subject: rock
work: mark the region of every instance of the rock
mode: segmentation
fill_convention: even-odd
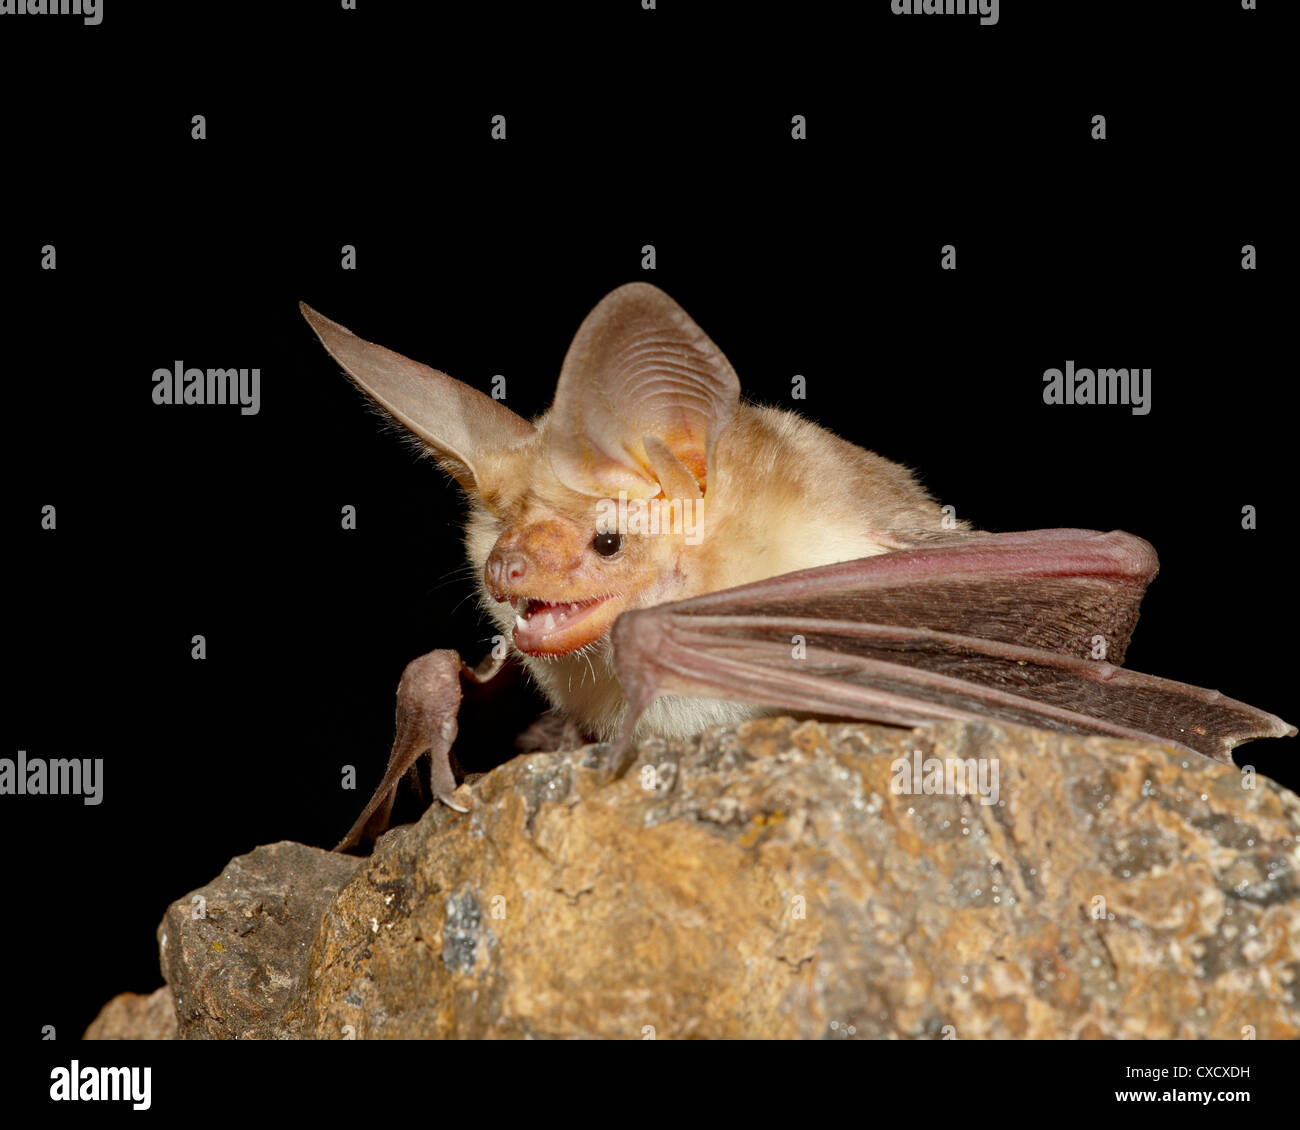
[[[609,780],[606,746],[516,758],[459,790],[469,815],[435,805],[417,823],[386,834],[369,860],[348,859],[285,843],[239,858],[207,889],[207,919],[191,920],[189,896],[168,910],[163,960],[185,1036],[400,1037],[1065,1038],[1293,1038],[1300,1034],[1300,799],[1268,780],[1158,746],[976,724],[945,724],[918,730],[767,719],[678,743],[648,742],[623,780]],[[923,759],[971,759],[990,796],[895,792],[918,749]]]
[[[284,1008],[305,973],[310,944],[324,914],[341,887],[351,879],[363,861],[291,842],[259,847],[232,860],[218,878],[170,905],[157,932],[163,973],[174,996],[180,1036],[185,1039],[264,1039],[281,1035],[280,1022]]]
[[[164,985],[150,995],[123,992],[105,1004],[83,1035],[82,1040],[177,1040],[177,1022],[172,991]]]
[[[880,1038],[1240,1038],[1249,1026],[1260,1039],[1300,1036],[1300,890],[1297,883],[1300,800],[1270,781],[1156,746],[977,724],[946,724],[918,731],[769,719],[676,744],[649,743],[626,778],[610,783],[602,769],[603,747],[514,759],[461,792],[473,806],[468,816],[440,807],[382,839],[373,857],[330,905],[284,1027],[288,1035],[323,1038],[574,1037]],[[977,795],[898,795],[896,760],[922,755],[997,762],[998,803],[985,805]]]

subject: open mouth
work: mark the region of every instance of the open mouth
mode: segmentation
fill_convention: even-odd
[[[583,601],[565,602],[549,602],[523,597],[515,602],[516,616],[513,635],[516,646],[527,655],[562,655],[592,643],[607,630],[621,609],[623,599],[611,594]]]

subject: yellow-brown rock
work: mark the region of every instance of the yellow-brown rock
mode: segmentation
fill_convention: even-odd
[[[84,1033],[82,1040],[175,1040],[178,1036],[174,999],[170,988],[165,985],[148,995],[127,992],[119,994],[106,1003]]]
[[[327,909],[278,1034],[318,1038],[489,1037],[708,1038],[1239,1038],[1250,1028],[1260,1039],[1300,1036],[1300,800],[1266,779],[1159,747],[985,725],[946,724],[918,731],[769,719],[675,744],[648,743],[624,779],[609,781],[605,747],[517,758],[461,790],[468,815],[435,806],[418,824],[392,831]],[[998,768],[996,804],[973,795],[899,794],[898,762],[918,749],[925,758],[975,759]]]

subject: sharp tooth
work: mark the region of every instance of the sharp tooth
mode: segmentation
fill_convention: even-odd
[[[546,631],[554,630],[556,625],[554,616],[549,611],[546,616],[545,625]]]
[[[527,629],[527,624],[525,620],[524,620],[522,616],[517,615],[515,625],[518,628]]]

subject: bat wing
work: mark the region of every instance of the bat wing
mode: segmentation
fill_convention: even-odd
[[[1011,534],[901,534],[881,536],[896,552],[798,572],[687,600],[624,613],[613,627],[614,667],[630,705],[623,736],[628,740],[642,711],[661,693],[728,699],[791,711],[911,726],[940,719],[995,719],[1039,728],[1168,742],[1218,761],[1230,762],[1230,749],[1253,738],[1295,735],[1296,730],[1277,717],[1212,691],[1123,669],[1121,664],[1145,589],[1159,567],[1151,545],[1123,532],[1049,530]]]

